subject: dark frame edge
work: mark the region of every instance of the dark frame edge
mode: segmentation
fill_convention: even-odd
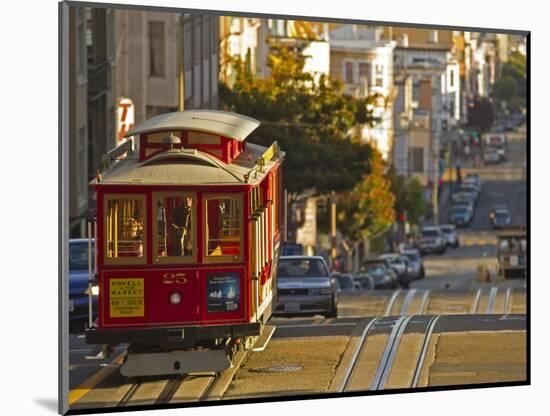
[[[277,19],[301,20],[306,21],[373,25],[418,28],[428,28],[446,30],[459,30],[477,32],[490,32],[508,34],[521,35],[525,36],[530,32],[526,30],[472,27],[455,25],[442,25],[427,23],[403,23],[388,21],[367,20],[348,18],[337,18],[322,16],[310,16],[262,13],[260,12],[229,11],[205,9],[194,9],[182,7],[156,6],[133,4],[88,2],[68,0],[64,2],[69,6],[74,7],[85,7],[119,9],[145,11],[168,12],[198,14],[215,15]]]
[[[531,202],[531,31],[525,35],[526,41],[526,132],[526,202],[526,218],[527,240],[527,270],[528,272],[526,284],[527,285],[526,292],[526,329],[527,333],[526,340],[526,351],[527,355],[526,360],[527,364],[526,369],[526,375],[528,383],[531,384],[531,371],[532,367],[531,354],[531,241],[531,217],[530,212]]]
[[[69,234],[68,213],[68,154],[69,146],[68,129],[69,125],[68,110],[69,106],[68,57],[68,32],[69,22],[68,15],[70,7],[82,7],[105,8],[146,11],[168,12],[266,18],[277,18],[353,24],[369,24],[401,27],[428,28],[501,33],[526,36],[527,50],[527,90],[526,138],[527,216],[528,247],[527,266],[530,274],[531,268],[530,254],[531,238],[530,203],[531,179],[531,111],[531,81],[531,30],[512,30],[448,25],[405,23],[311,16],[283,15],[253,12],[227,11],[146,5],[73,1],[58,2],[59,17],[58,64],[59,98],[58,107],[59,142],[58,179],[59,227],[58,242],[59,302],[58,361],[58,412],[63,415],[119,412],[227,405],[293,401],[302,400],[356,397],[366,397],[374,395],[417,393],[501,387],[514,387],[531,385],[531,284],[529,275],[527,283],[527,312],[526,317],[527,341],[527,369],[525,381],[431,387],[412,389],[401,389],[372,392],[361,391],[350,393],[330,393],[238,399],[209,402],[177,403],[170,405],[140,405],[127,408],[104,408],[70,409],[68,402],[68,285],[64,278],[68,273],[68,238]]]
[[[68,397],[69,391],[69,340],[68,281],[63,277],[68,275],[68,240],[69,234],[68,171],[69,165],[68,161],[69,145],[68,135],[69,127],[69,45],[69,5],[63,1],[58,3],[58,127],[58,244],[58,272],[59,276],[58,287],[58,381],[58,413],[64,415],[69,411]]]

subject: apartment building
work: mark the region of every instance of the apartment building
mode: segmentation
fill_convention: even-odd
[[[394,67],[397,93],[394,119],[399,126],[395,133],[395,144],[393,156],[397,171],[404,176],[417,178],[426,188],[429,193],[442,174],[440,153],[449,139],[451,130],[459,125],[461,120],[461,106],[460,63],[455,57],[454,37],[452,31],[402,28],[384,28],[383,37],[397,41],[394,53]]]
[[[134,105],[135,123],[139,123],[155,115],[176,110],[178,103],[177,72],[178,46],[178,33],[181,14],[131,10],[116,10],[117,63],[117,82],[116,97],[129,97]],[[218,105],[219,54],[219,20],[218,16],[185,14],[183,18],[184,40],[185,108],[206,108],[215,109]]]
[[[340,25],[330,31],[330,72],[332,78],[341,80],[344,84],[344,93],[358,97],[365,97],[376,94],[380,96],[373,105],[373,115],[380,121],[373,127],[363,126],[361,130],[361,139],[375,146],[387,161],[391,157],[393,144],[393,102],[395,97],[394,84],[394,54],[395,42],[382,39],[383,28],[360,25]]]
[[[69,196],[70,236],[74,238],[86,236],[86,221],[95,215],[95,200],[87,185],[101,167],[101,156],[118,144],[120,124],[121,105],[131,104],[130,110],[133,116],[133,123],[139,123],[155,115],[177,109],[177,37],[180,20],[178,14],[74,6],[69,8],[69,171]],[[184,15],[184,55],[186,108],[217,108],[218,102],[219,54],[219,31],[218,16]]]

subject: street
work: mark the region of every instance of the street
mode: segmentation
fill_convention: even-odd
[[[459,229],[460,248],[451,249],[443,256],[429,256],[424,259],[428,278],[414,282],[411,287],[425,289],[468,289],[486,285],[475,281],[477,265],[487,266],[492,274],[496,275],[496,233],[491,228],[489,221],[489,212],[495,204],[505,204],[511,215],[511,225],[526,225],[526,182],[524,164],[526,157],[525,126],[516,132],[507,134],[508,140],[508,157],[506,161],[500,164],[476,168],[471,167],[471,162],[462,164],[462,175],[465,176],[469,173],[478,173],[483,183],[482,189],[472,225],[468,228]],[[523,280],[516,281],[496,282],[499,286],[519,287],[525,285]],[[442,223],[446,222],[447,212],[442,212]]]
[[[237,352],[234,367],[217,379],[211,374],[188,375],[181,377],[141,379],[126,379],[117,371],[122,361],[124,346],[119,346],[110,361],[91,361],[83,358],[91,351],[81,335],[75,334],[70,337],[70,400],[72,409],[191,402],[210,400],[357,391],[526,380],[526,283],[525,279],[501,280],[496,279],[496,237],[488,222],[489,211],[494,204],[505,202],[511,212],[513,224],[526,224],[526,183],[523,174],[525,155],[525,130],[510,135],[508,161],[500,165],[475,169],[464,168],[465,173],[472,171],[479,173],[484,184],[472,226],[459,231],[460,246],[441,255],[425,256],[426,277],[413,282],[408,290],[361,291],[340,295],[338,318],[326,319],[320,316],[292,317],[271,317],[269,336],[257,341],[255,350]],[[487,266],[493,278],[491,282],[481,281],[475,277],[479,265]]]

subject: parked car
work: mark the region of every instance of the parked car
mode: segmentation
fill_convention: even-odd
[[[459,245],[458,233],[455,225],[450,224],[446,224],[444,225],[440,225],[439,227],[443,233],[446,238],[447,242],[447,245],[456,249]]]
[[[356,292],[361,289],[361,285],[357,282],[356,282],[352,274],[346,273],[336,273],[332,275],[335,278],[338,292],[341,293],[352,293]]]
[[[441,254],[445,253],[447,244],[446,243],[446,239],[442,232],[437,226],[431,226],[422,228],[420,233],[421,235],[419,243],[420,252],[423,254],[428,253],[436,253]]]
[[[477,205],[478,200],[479,196],[479,191],[473,186],[466,185],[462,185],[460,189],[459,193],[465,195],[465,199],[469,199],[473,201],[474,205]]]
[[[457,227],[461,227],[470,226],[473,220],[473,211],[469,205],[460,204],[458,205],[453,205],[451,209],[450,214],[449,221]]]
[[[85,325],[89,319],[89,286],[88,239],[69,239],[69,322],[72,329],[83,330]],[[99,291],[97,284],[92,284],[92,310],[93,312],[92,319],[96,320],[98,307],[97,298]],[[92,253],[94,248],[92,239]],[[94,260],[92,255],[92,265]]]
[[[392,268],[388,267],[387,262],[382,259],[370,259],[362,262],[359,272],[354,278],[360,283],[363,288],[367,288],[367,285],[375,284],[372,289],[395,289],[399,287],[399,282],[397,274]]]
[[[473,194],[472,193],[464,192],[459,192],[452,194],[451,200],[452,199],[452,204],[470,204],[473,208],[475,205],[475,199]]]
[[[303,245],[301,244],[283,244],[281,250],[281,256],[299,255],[303,255],[304,253]]]
[[[492,221],[495,215],[497,210],[507,210],[507,209],[506,205],[502,204],[494,204],[489,214],[489,223],[492,224]]]
[[[513,120],[509,119],[505,119],[502,125],[503,127],[505,132],[515,131],[517,127],[517,125]]]
[[[425,271],[421,255],[418,249],[405,249],[400,252],[404,256],[409,260],[408,269],[408,275],[413,279],[420,279],[425,277]]]
[[[475,173],[468,173],[464,179],[464,183],[473,183],[481,192],[482,186],[482,182],[480,177],[479,174]]]
[[[501,159],[499,152],[496,148],[489,147],[485,149],[484,156],[484,162],[487,163],[499,163]]]
[[[462,183],[463,185],[463,187],[470,188],[474,189],[478,194],[478,197],[481,192],[481,187],[480,182],[475,180],[475,179],[470,177],[469,179],[468,177],[464,179]]]
[[[495,149],[499,156],[499,161],[506,160],[507,144],[507,139],[506,135],[501,133],[497,134],[493,133],[489,133],[484,135],[484,142],[486,150],[489,149]]]
[[[338,298],[336,282],[329,272],[328,266],[323,258],[319,256],[281,256],[278,265],[278,277],[277,282],[278,304],[275,311],[276,314],[323,314],[327,317],[337,317]]]
[[[408,267],[409,263],[408,258],[397,253],[387,253],[379,256],[379,258],[385,260],[388,267],[392,268],[396,272],[400,285],[404,288],[408,288],[411,279],[408,274]]]
[[[494,229],[503,228],[507,227],[510,225],[511,221],[511,216],[509,211],[505,208],[501,208],[496,210],[495,209],[494,215],[491,220],[491,224]]]

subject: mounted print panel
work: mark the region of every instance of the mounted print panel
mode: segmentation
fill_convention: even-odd
[[[69,316],[69,366],[64,373],[69,387],[61,411],[68,414],[301,399],[529,384],[529,344],[530,234],[527,209],[529,32],[316,18],[168,9],[63,2],[61,6],[68,50],[61,51],[67,74],[68,122],[69,234],[69,293],[60,293],[63,309]]]

